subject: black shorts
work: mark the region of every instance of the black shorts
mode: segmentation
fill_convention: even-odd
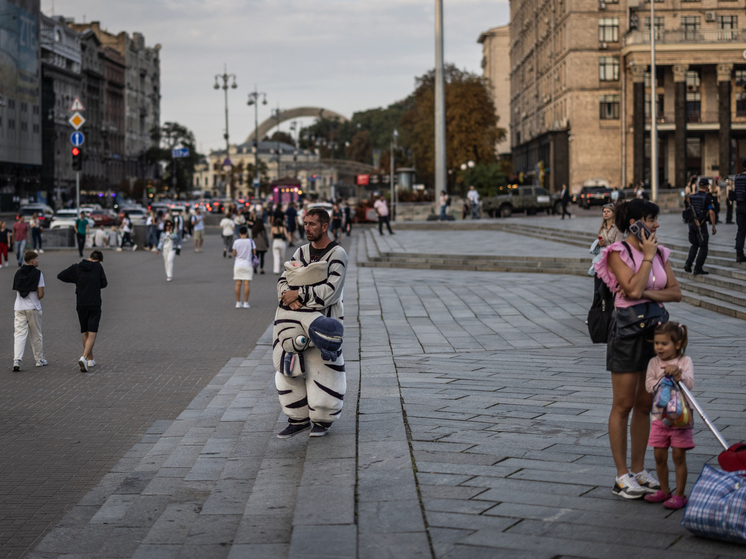
[[[620,339],[616,334],[616,323],[613,314],[609,327],[606,362],[607,370],[611,372],[646,372],[650,359],[656,355],[653,343],[653,332],[630,338]]]
[[[101,316],[101,306],[77,306],[77,311],[81,329],[81,333],[92,332],[97,333]]]

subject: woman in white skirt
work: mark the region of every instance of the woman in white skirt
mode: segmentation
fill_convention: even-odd
[[[176,253],[176,235],[174,232],[173,223],[170,221],[165,221],[164,226],[164,230],[161,236],[156,250],[156,254],[162,252],[165,266],[167,281],[172,281],[174,260]]]
[[[236,308],[251,308],[248,301],[250,292],[250,283],[253,278],[253,259],[256,253],[256,247],[254,241],[248,238],[248,228],[243,224],[239,229],[240,238],[234,241],[232,251],[234,259],[234,274],[235,286]],[[243,284],[244,297],[243,304],[241,302],[241,288]]]
[[[281,268],[284,263],[286,247],[287,247],[287,231],[282,218],[278,217],[274,219],[274,221],[271,230],[273,257],[273,271],[278,276],[281,272]]]

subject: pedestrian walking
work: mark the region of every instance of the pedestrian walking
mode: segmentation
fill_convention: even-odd
[[[342,225],[343,213],[340,207],[339,203],[334,203],[332,207],[331,222],[331,227],[333,236],[335,241],[339,241],[339,237],[341,233],[342,229]]]
[[[89,230],[89,222],[85,216],[84,212],[81,212],[75,222],[76,240],[80,257],[82,257],[85,246],[86,241]]]
[[[733,181],[731,179],[727,179],[726,182],[725,194],[726,210],[726,224],[733,224],[734,193]]]
[[[620,232],[615,223],[615,208],[614,204],[605,204],[602,210],[603,220],[598,232],[599,246],[603,248],[611,245],[623,239],[623,234]]]
[[[282,264],[284,261],[284,257],[286,249],[287,231],[284,225],[284,219],[281,217],[275,217],[273,225],[270,232],[272,239],[273,263],[273,272],[278,275],[280,274]]]
[[[685,492],[688,474],[686,460],[686,451],[694,448],[693,433],[693,423],[689,422],[681,426],[672,426],[670,421],[666,416],[666,409],[659,405],[654,405],[651,412],[652,420],[648,445],[653,448],[657,474],[660,487],[655,493],[645,495],[646,502],[663,503],[664,508],[676,510],[683,508],[687,503]],[[686,326],[673,322],[667,322],[655,328],[654,344],[656,356],[651,359],[647,369],[645,387],[647,392],[655,395],[654,400],[660,404],[665,396],[662,392],[666,390],[671,393],[673,382],[681,382],[691,391],[694,385],[692,358],[684,355],[688,342],[688,334]],[[676,490],[672,491],[669,484],[668,448],[671,448],[675,472]]]
[[[34,212],[29,222],[29,226],[31,234],[32,245],[32,249],[41,254],[45,253],[42,249],[42,230],[40,221],[38,213]]]
[[[701,179],[699,183],[699,191],[689,196],[689,207],[693,215],[689,227],[688,239],[691,245],[684,269],[688,273],[692,273],[692,265],[694,264],[693,275],[705,275],[710,274],[702,268],[708,255],[709,235],[707,224],[708,219],[712,225],[712,234],[715,235],[717,231],[715,223],[716,219],[713,198],[708,190],[710,182],[706,179]]]
[[[720,196],[721,190],[716,180],[712,180],[709,185],[709,192],[712,197],[713,208],[715,219],[712,223],[714,225],[720,223],[719,215],[720,211]]]
[[[191,217],[191,221],[193,228],[193,233],[195,252],[202,252],[202,247],[204,240],[204,217],[199,207],[195,207],[195,214]]]
[[[615,306],[609,327],[606,361],[607,370],[611,372],[611,380],[613,399],[608,423],[609,441],[616,469],[616,477],[612,490],[613,494],[628,499],[638,499],[658,491],[660,486],[644,467],[645,451],[650,430],[650,411],[653,396],[645,390],[645,377],[649,361],[655,354],[651,330],[657,323],[667,321],[667,313],[661,304],[681,301],[681,291],[669,261],[670,249],[658,245],[657,236],[659,207],[654,203],[638,198],[620,204],[616,209],[615,223],[618,229],[627,235],[625,240],[616,242],[602,251],[602,257],[594,266],[597,274],[615,294]],[[630,435],[631,463],[627,463],[628,424],[631,415]]]
[[[133,226],[131,218],[129,216],[129,212],[125,211],[120,228],[122,232],[122,238],[120,248],[117,250],[121,251],[126,244],[132,246],[132,250],[133,252],[137,249],[137,245],[134,241],[133,236]]]
[[[221,221],[219,225],[221,228],[221,236],[224,244],[223,251],[223,257],[232,258],[232,251],[234,227],[234,223],[229,213],[226,213]]]
[[[287,223],[288,242],[288,246],[293,247],[295,242],[296,232],[298,228],[298,213],[295,207],[294,202],[290,202],[285,212]]]
[[[259,273],[264,274],[264,268],[265,256],[269,248],[269,242],[266,229],[264,223],[261,219],[257,219],[252,228],[252,234],[251,236],[255,244],[256,253],[259,259]],[[254,266],[254,273],[258,270]]]
[[[9,253],[9,249],[12,243],[12,231],[8,229],[5,221],[0,221],[0,268],[2,268],[4,261],[6,267],[9,266],[9,261],[8,257]]]
[[[386,201],[385,197],[381,195],[374,205],[374,209],[375,209],[378,215],[378,226],[380,235],[383,236],[383,229],[384,223],[387,228],[390,235],[396,234],[392,230],[390,225],[389,216],[389,210]]]
[[[103,253],[97,249],[90,253],[89,258],[73,265],[58,274],[58,279],[66,283],[74,283],[76,287],[76,308],[82,335],[83,353],[77,362],[81,372],[88,372],[90,368],[95,366],[96,362],[93,355],[93,349],[99,328],[102,311],[101,289],[106,288],[108,283],[103,266]]]
[[[467,194],[467,198],[469,202],[470,209],[471,219],[479,219],[479,207],[480,197],[478,192],[473,185],[471,185]]]
[[[157,219],[156,215],[154,211],[150,211],[146,219],[146,229],[147,235],[145,245],[146,250],[154,251],[156,250],[158,233],[157,235]]]
[[[25,220],[24,216],[20,215],[17,221],[14,223],[12,231],[12,239],[15,245],[18,267],[23,266],[25,250],[29,236],[29,227]]]
[[[174,229],[174,233],[176,237],[175,242],[175,249],[176,255],[180,255],[181,248],[181,244],[184,237],[184,219],[181,212],[174,213],[173,225]]]
[[[447,207],[449,206],[449,197],[444,189],[441,193],[439,201],[440,206],[439,221],[446,221],[447,217],[446,216]]]
[[[250,308],[249,300],[250,288],[250,283],[253,278],[254,268],[254,258],[256,254],[256,246],[253,240],[248,237],[248,230],[244,224],[239,228],[239,239],[235,240],[232,247],[232,253],[234,257],[234,271],[236,308]],[[241,302],[241,289],[243,285],[243,305]]]
[[[344,218],[344,222],[343,227],[345,232],[347,236],[351,236],[352,225],[354,214],[353,210],[348,201],[346,201],[343,210]]]
[[[275,375],[275,382],[283,412],[288,418],[288,425],[276,436],[281,439],[289,438],[311,427],[310,437],[320,437],[326,435],[331,425],[340,415],[346,390],[346,379],[343,356],[341,348],[332,354],[317,347],[304,347],[299,361],[301,372],[298,376],[288,376],[277,371]],[[322,208],[313,208],[307,212],[304,218],[304,229],[309,243],[297,249],[290,262],[306,267],[317,262],[327,263],[321,272],[327,277],[323,283],[311,285],[292,286],[288,283],[285,272],[278,282],[277,292],[281,310],[300,311],[304,314],[315,312],[339,321],[339,331],[344,316],[343,293],[348,260],[346,252],[337,242],[330,239],[328,232],[331,216]]]
[[[610,194],[610,199],[612,203],[612,204],[616,204],[619,200],[620,194],[619,190],[617,187],[613,187],[613,188]]]
[[[44,290],[45,284],[43,275],[39,269],[39,255],[33,251],[29,251],[24,254],[24,265],[16,272],[13,283],[13,289],[17,292],[14,307],[14,350],[13,371],[20,371],[27,339],[30,335],[32,352],[38,368],[48,364],[44,358],[43,349],[42,322],[42,309],[40,301],[44,296]]]
[[[249,231],[251,226],[247,225],[247,221],[246,217],[243,212],[236,211],[233,217],[234,229],[234,236],[237,240],[240,236],[240,227],[246,225]]]
[[[167,281],[172,281],[173,275],[173,268],[175,256],[177,252],[177,236],[174,230],[173,223],[170,221],[164,221],[164,231],[160,238],[156,251],[157,254],[162,251],[164,262]]]
[[[560,200],[562,208],[562,212],[561,219],[565,220],[564,219],[567,214],[569,219],[573,217],[567,209],[569,203],[571,199],[569,190],[566,184],[563,184],[560,194]]]

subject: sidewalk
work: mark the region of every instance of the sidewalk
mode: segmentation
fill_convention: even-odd
[[[363,268],[354,262],[367,252],[364,234],[353,238],[345,295],[345,357],[348,379],[345,411],[326,438],[311,439],[303,435],[282,442],[274,436],[284,424],[273,383],[269,329],[246,359],[232,359],[175,421],[156,421],[149,432],[37,547],[30,557],[82,557],[420,558],[681,557],[705,558],[742,556],[743,547],[693,538],[679,524],[682,515],[647,503],[622,501],[611,494],[614,472],[605,430],[610,401],[609,375],[604,369],[604,347],[590,344],[584,322],[592,288],[592,278],[545,275]],[[695,362],[695,394],[728,440],[741,440],[746,430],[746,393],[744,322],[682,304],[670,306],[671,316],[690,325],[690,354]],[[476,231],[463,238],[435,230],[426,241],[401,230],[394,239],[404,247],[432,241],[441,253],[461,254],[488,234]],[[697,448],[688,453],[690,487],[703,464],[720,452],[714,439],[699,421],[694,429]],[[503,233],[495,253],[525,248],[525,238]]]

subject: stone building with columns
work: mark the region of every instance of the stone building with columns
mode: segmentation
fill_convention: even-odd
[[[510,113],[510,30],[508,25],[492,28],[480,34],[477,42],[482,45],[482,57],[481,66],[483,70],[483,76],[488,79],[492,87],[491,92],[493,101],[498,119],[498,126],[506,129],[505,138],[496,145],[496,153],[500,159],[511,156]]]
[[[565,182],[576,192],[587,179],[600,178],[615,186],[632,184],[650,177],[650,36],[651,26],[656,33],[656,119],[658,131],[659,184],[683,187],[690,175],[725,176],[741,170],[740,159],[746,155],[746,32],[745,0],[664,0],[655,2],[655,20],[651,25],[649,0],[511,0],[511,131],[515,169],[529,176],[540,168],[547,169],[545,186],[555,190]]]

